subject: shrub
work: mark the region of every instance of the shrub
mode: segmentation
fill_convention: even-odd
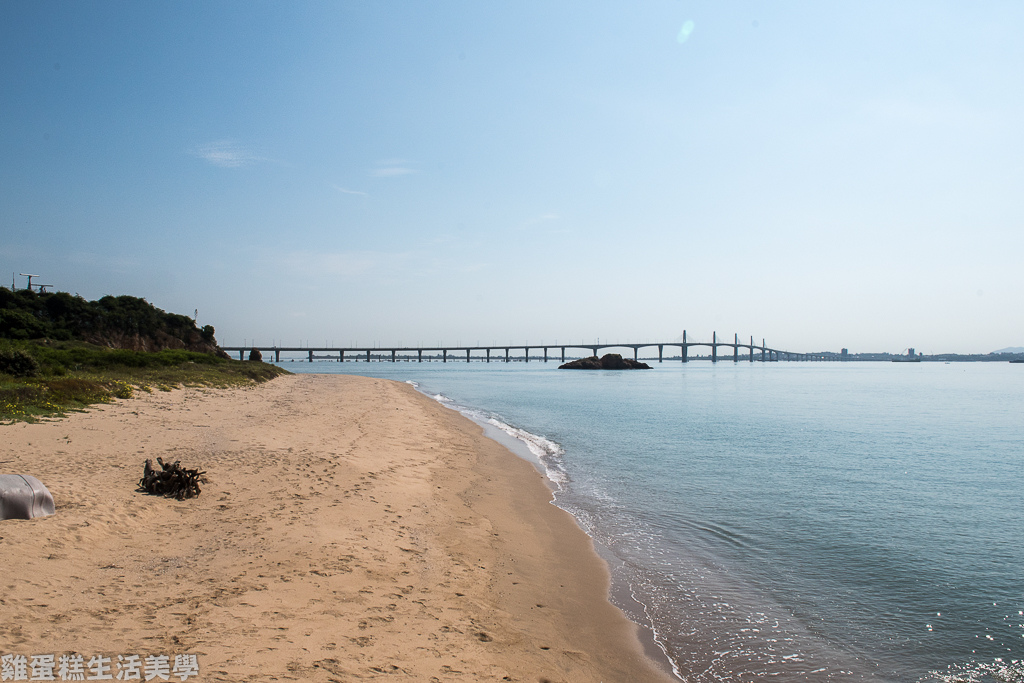
[[[133,397],[133,390],[131,385],[122,381],[115,381],[111,390],[111,392],[116,398],[123,399],[128,399]]]
[[[39,364],[34,357],[22,349],[8,348],[0,349],[0,372],[17,377],[31,377],[36,375],[39,371]]]
[[[74,403],[87,404],[107,401],[110,393],[101,383],[91,379],[75,378],[62,378],[62,379],[50,381],[47,387],[50,399],[58,403],[67,404]]]
[[[15,339],[27,339],[44,337],[50,330],[48,325],[29,312],[22,310],[0,310],[0,337]]]

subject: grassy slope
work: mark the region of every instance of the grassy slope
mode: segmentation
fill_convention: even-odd
[[[179,350],[148,352],[106,348],[75,341],[59,342],[0,340],[0,354],[28,354],[35,360],[36,367],[21,376],[0,372],[0,421],[33,420],[40,417],[57,415],[118,398],[130,398],[135,391],[170,390],[184,385],[222,387],[259,383],[287,373],[276,366],[255,362],[241,362],[208,354]]]

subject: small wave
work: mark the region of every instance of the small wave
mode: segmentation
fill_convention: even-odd
[[[565,451],[559,444],[544,437],[510,425],[492,415],[486,417],[484,421],[524,443],[530,451],[544,466],[547,477],[561,489],[568,481],[568,475],[561,461]]]
[[[563,489],[569,480],[567,472],[560,460],[565,451],[558,443],[544,437],[510,425],[494,414],[460,405],[445,395],[439,394],[427,394],[443,405],[457,411],[475,422],[492,426],[523,443],[544,469],[545,475],[559,490]]]

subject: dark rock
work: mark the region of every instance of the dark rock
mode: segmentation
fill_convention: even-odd
[[[248,361],[262,362],[262,355],[258,348],[252,348],[249,353]]]
[[[651,369],[651,366],[645,363],[623,358],[618,354],[607,354],[599,359],[595,356],[574,361],[559,366],[559,369],[610,369],[614,370],[637,369]]]

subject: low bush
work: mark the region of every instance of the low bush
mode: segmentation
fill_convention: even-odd
[[[36,359],[25,350],[18,348],[7,347],[5,348],[0,348],[0,373],[8,374],[14,377],[32,377],[38,374],[40,369],[40,365]]]

